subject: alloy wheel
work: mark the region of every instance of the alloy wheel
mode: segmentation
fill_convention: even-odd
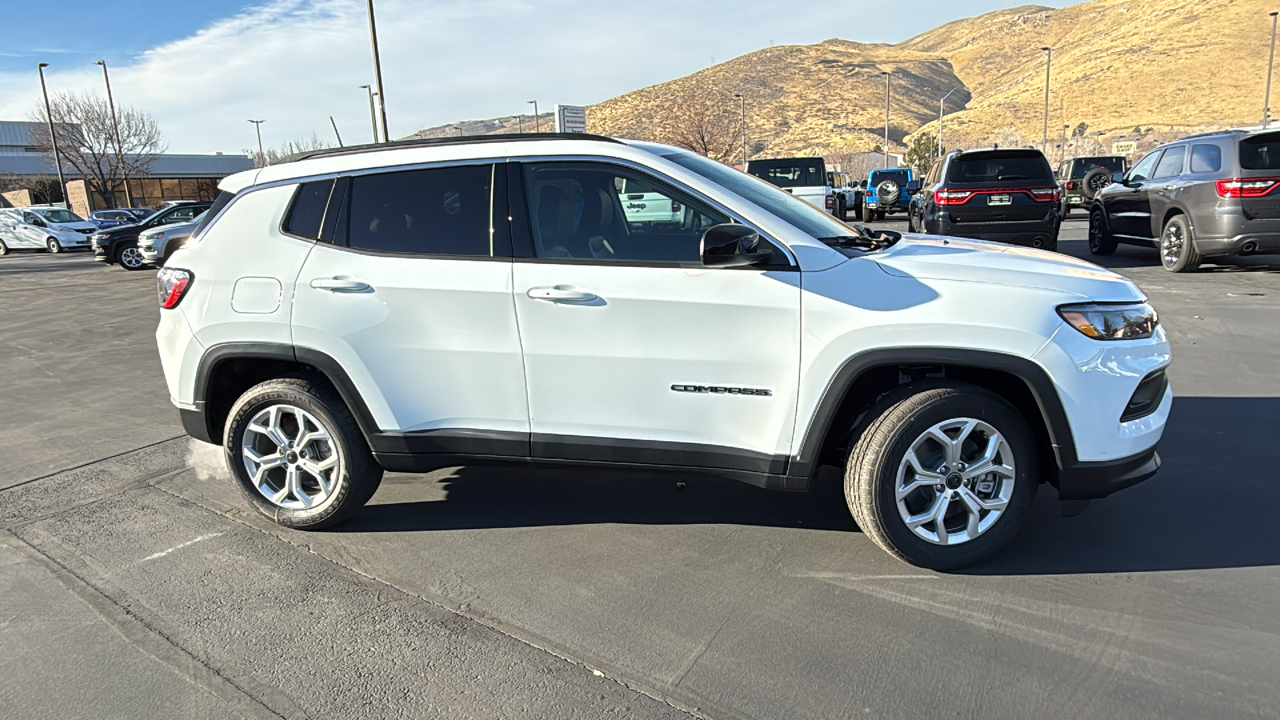
[[[921,433],[911,444],[899,465],[895,485],[897,507],[902,520],[915,535],[933,544],[952,546],[971,541],[988,531],[1003,515],[1013,495],[1016,476],[1016,465],[1010,444],[991,424],[972,418],[955,418],[938,423]]]
[[[331,432],[315,415],[292,405],[271,405],[256,413],[246,428],[241,443],[242,461],[252,484],[270,503],[284,509],[301,510],[313,508],[329,500],[337,486],[341,470],[341,460]]]
[[[1165,265],[1171,267],[1178,262],[1183,252],[1185,240],[1181,227],[1176,223],[1169,223],[1161,237],[1161,256]]]
[[[120,252],[120,261],[121,265],[127,268],[132,269],[140,268],[145,262],[145,261],[139,249],[135,247],[127,247]]]

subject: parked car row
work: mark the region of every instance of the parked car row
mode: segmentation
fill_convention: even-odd
[[[159,210],[137,224],[120,226],[94,233],[90,239],[96,260],[110,264],[117,264],[128,270],[140,270],[150,265],[162,265],[164,261],[194,229],[196,218],[211,206],[211,202],[183,202]]]
[[[31,249],[59,253],[69,249],[83,249],[90,245],[89,235],[97,230],[97,225],[84,220],[69,210],[51,207],[0,209],[0,255],[5,255],[12,250]]]

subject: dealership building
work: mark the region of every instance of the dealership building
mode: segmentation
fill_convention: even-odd
[[[134,207],[154,207],[165,200],[213,200],[217,193],[217,183],[226,176],[255,167],[252,157],[240,154],[156,154],[145,174],[128,179]],[[38,194],[35,187],[53,180],[56,186],[57,171],[53,163],[36,146],[31,129],[32,123],[21,121],[0,121],[0,178],[8,187],[17,187],[0,194],[0,207],[32,205]],[[111,201],[91,191],[79,173],[64,159],[62,163],[63,175],[67,182],[65,193],[70,208],[82,216],[94,210],[113,206]],[[116,193],[116,204],[124,204],[124,188],[122,182]]]

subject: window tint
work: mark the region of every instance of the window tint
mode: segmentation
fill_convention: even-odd
[[[291,234],[312,239],[319,239],[321,226],[334,182],[330,179],[301,184],[294,197],[293,202],[284,224],[284,230]]]
[[[396,172],[351,177],[345,212],[347,245],[352,248],[386,253],[407,254],[492,256],[491,219],[493,165],[486,164]]]
[[[1173,177],[1181,175],[1187,148],[1185,146],[1176,146],[1167,149],[1156,167],[1153,178],[1157,179]]]
[[[975,183],[988,184],[1012,181],[1037,180],[1052,183],[1053,174],[1047,160],[1039,152],[1015,151],[991,151],[957,156],[948,171],[947,182],[952,183]]]
[[[221,191],[209,209],[204,213],[200,222],[192,233],[193,237],[200,235],[213,219],[231,201],[234,196],[231,192]]]
[[[1242,169],[1257,170],[1280,170],[1280,133],[1268,133],[1245,138],[1240,141],[1240,161]]]
[[[802,187],[823,186],[825,182],[825,163],[820,157],[811,159],[771,160],[751,161],[748,166],[748,173],[780,187]]]
[[[659,180],[629,169],[604,164],[567,162],[524,165],[524,176],[535,248],[538,257],[627,262],[699,263],[701,238],[705,230],[714,225],[729,222],[729,218]],[[647,191],[641,195],[625,191],[643,187]]]
[[[1155,150],[1150,153],[1141,160],[1133,169],[1127,178],[1132,181],[1141,181],[1150,179],[1153,173],[1154,167],[1162,154],[1162,150]]]
[[[1219,146],[1211,144],[1197,144],[1192,147],[1190,166],[1190,173],[1211,173],[1220,171],[1222,166],[1222,152]]]
[[[1112,173],[1124,171],[1124,159],[1120,157],[1091,157],[1089,158],[1079,158],[1075,160],[1076,166],[1073,176],[1080,178],[1091,171],[1098,168],[1104,168]]]

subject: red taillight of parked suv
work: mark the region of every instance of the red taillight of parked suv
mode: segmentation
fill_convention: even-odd
[[[825,195],[825,206],[827,210],[833,210],[835,206],[835,200],[834,195]]]
[[[1251,178],[1247,179],[1235,178],[1221,179],[1216,182],[1216,187],[1218,195],[1224,198],[1251,198],[1265,196],[1280,184],[1280,178]]]
[[[175,268],[163,267],[157,274],[157,280],[160,304],[162,309],[170,309],[176,307],[189,289],[194,279],[193,274],[189,271]]]

